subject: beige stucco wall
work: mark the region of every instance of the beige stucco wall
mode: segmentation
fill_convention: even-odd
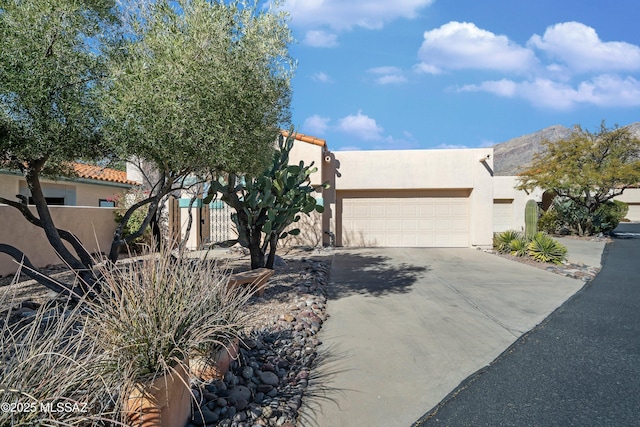
[[[629,210],[626,216],[627,219],[634,222],[640,222],[640,188],[629,188],[624,191],[622,195],[615,197],[615,199],[627,203],[629,206]]]
[[[311,185],[317,186],[323,182],[321,170],[323,166],[323,156],[324,150],[321,146],[296,140],[289,155],[289,164],[298,164],[300,160],[304,161],[305,166],[307,166],[314,162],[314,166],[317,167],[318,171],[310,175]]]
[[[493,154],[492,148],[480,149],[426,150],[347,151],[335,152],[336,175],[334,188],[338,191],[345,190],[393,190],[426,189],[470,189],[470,208],[469,241],[471,246],[490,247],[492,243],[493,185],[492,180]],[[333,221],[340,221],[334,216]]]
[[[67,203],[74,206],[78,206],[99,207],[99,199],[106,199],[126,193],[128,187],[111,183],[95,181],[95,182],[68,181],[62,180],[56,181],[43,179],[41,182],[45,196],[64,196]],[[16,200],[15,195],[21,194],[26,196],[30,194],[24,177],[11,174],[0,173],[0,196],[4,197],[10,200]]]
[[[542,201],[543,190],[537,188],[527,194],[524,190],[515,190],[518,180],[516,176],[495,176],[493,179],[493,200],[512,200],[512,205],[513,223],[511,229],[520,231],[524,229],[525,222],[524,215],[526,202],[531,199],[537,202]],[[506,231],[504,230],[495,230],[498,231]]]
[[[76,206],[98,207],[100,198],[105,200],[116,196],[123,195],[127,192],[128,188],[116,187],[109,185],[81,183],[75,183],[76,189]]]
[[[116,226],[112,208],[54,206],[50,209],[55,224],[58,228],[68,230],[75,234],[90,252],[108,252]],[[0,204],[0,215],[3,219],[3,224],[0,230],[0,242],[14,246],[24,252],[36,267],[42,267],[48,264],[57,264],[62,263],[49,244],[42,229],[27,222],[24,218],[15,208]],[[8,255],[0,253],[0,275],[13,274],[17,269],[17,265]]]

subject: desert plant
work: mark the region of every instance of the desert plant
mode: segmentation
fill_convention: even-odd
[[[159,254],[147,256],[119,268],[109,264],[101,266],[103,292],[96,302],[92,304],[86,327],[91,336],[95,336],[97,344],[106,355],[110,365],[104,368],[125,373],[133,384],[165,374],[186,360],[191,352],[207,346],[214,347],[224,345],[237,336],[245,326],[249,315],[242,309],[251,295],[251,289],[243,288],[229,289],[227,272],[210,261],[184,258],[174,259],[169,251],[163,250]]]
[[[528,255],[533,259],[540,262],[559,264],[566,260],[567,248],[546,234],[538,231],[533,237],[531,241],[528,245]]]
[[[137,251],[141,250],[144,245],[148,246],[151,241],[151,231],[149,226],[144,224],[147,214],[147,210],[143,207],[134,210],[124,225],[122,234],[124,239],[128,242],[129,247]],[[115,198],[116,208],[114,212],[115,221],[118,225],[123,221],[124,217],[129,209],[133,206],[145,200],[148,196],[141,188],[133,188],[123,195]],[[126,238],[135,234],[140,234],[131,241]],[[142,230],[142,234],[137,231]]]
[[[607,233],[615,229],[628,212],[628,206],[626,203],[616,200],[603,203],[596,211],[593,218],[593,227],[595,233]]]
[[[527,239],[531,239],[537,231],[538,225],[538,206],[535,200],[529,199],[525,206],[525,235]]]
[[[517,238],[513,239],[509,244],[509,254],[520,257],[527,255],[528,251],[529,240],[524,236],[522,235]]]
[[[274,154],[271,167],[255,178],[245,179],[236,184],[236,177],[231,175],[225,184],[215,179],[211,184],[209,193],[204,202],[209,204],[218,194],[222,194],[222,200],[235,210],[231,217],[237,228],[239,237],[238,242],[249,249],[252,269],[264,267],[273,268],[278,241],[290,235],[299,235],[300,229],[289,227],[301,219],[301,214],[309,215],[312,211],[323,212],[324,208],[318,204],[313,194],[316,190],[310,183],[310,175],[318,170],[311,164],[305,166],[303,161],[296,165],[289,165],[289,154],[293,147],[295,135],[291,129],[286,139],[281,133],[278,139],[278,148]],[[329,184],[325,183],[320,187],[327,188]]]
[[[93,339],[86,334],[82,326],[84,316],[80,305],[70,306],[63,301],[42,306],[29,317],[23,317],[14,309],[20,306],[6,292],[0,299],[0,307],[7,309],[0,323],[0,402],[2,409],[0,413],[0,427],[17,426],[52,425],[60,426],[81,425],[118,425],[119,400],[113,398],[113,390],[117,388],[117,378],[103,375],[99,368],[103,355]]]
[[[514,230],[508,230],[494,235],[493,246],[498,252],[503,253],[511,253],[511,242],[522,238],[522,234]]]
[[[538,227],[540,231],[550,234],[556,234],[561,225],[560,219],[559,219],[557,211],[553,207],[553,205],[551,205],[548,210],[543,213],[540,217],[538,223]]]

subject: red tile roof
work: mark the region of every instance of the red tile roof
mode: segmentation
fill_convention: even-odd
[[[94,165],[75,163],[73,165],[78,177],[87,179],[133,185],[139,185],[138,182],[128,180],[126,172]]]
[[[327,144],[326,145],[326,140],[311,136],[295,132],[293,135],[294,135],[295,139],[301,141],[309,143],[320,146],[324,148],[326,148]],[[290,136],[288,131],[284,131],[282,132],[285,137],[286,137]]]

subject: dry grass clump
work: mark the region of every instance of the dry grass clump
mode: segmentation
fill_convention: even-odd
[[[251,289],[228,289],[228,272],[211,262],[172,257],[168,250],[158,254],[149,254],[141,259],[121,266],[106,264],[99,267],[101,294],[92,300],[84,299],[77,303],[59,303],[52,307],[43,306],[29,322],[10,323],[8,314],[2,325],[0,351],[0,402],[13,404],[16,410],[18,402],[26,403],[69,402],[74,409],[74,402],[80,410],[49,413],[41,411],[0,411],[0,426],[27,425],[98,425],[127,423],[123,405],[134,390],[145,393],[145,384],[160,376],[188,367],[189,355],[208,353],[212,350],[226,345],[246,327],[250,314],[243,309],[251,295]]]
[[[62,301],[55,304],[44,305],[32,316],[16,323],[9,322],[13,310],[8,311],[0,326],[0,426],[31,426],[102,425],[117,418],[118,403],[114,396],[113,379],[107,379],[97,368],[96,361],[101,358],[101,351],[82,327],[83,314],[80,305],[71,306],[68,302]],[[0,306],[5,306],[12,302],[12,296],[5,293],[0,298]]]

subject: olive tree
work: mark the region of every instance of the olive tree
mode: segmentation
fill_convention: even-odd
[[[27,198],[0,197],[0,202],[17,208],[30,223],[43,229],[50,243],[63,261],[89,281],[89,270],[92,265],[91,257],[73,234],[55,227],[42,190],[41,180],[43,176],[56,177],[73,174],[70,162],[79,159],[96,159],[111,157],[115,151],[103,140],[101,133],[101,116],[95,90],[106,73],[105,58],[101,50],[100,36],[115,22],[114,0],[91,0],[82,2],[62,0],[57,1],[37,0],[24,1],[8,0],[1,3],[0,10],[0,167],[17,171],[24,175],[36,210],[34,215],[27,207]],[[0,251],[8,254],[30,266],[29,261],[19,249],[0,243]],[[57,284],[43,277],[37,278],[58,292],[65,290]],[[36,275],[32,271],[25,269],[24,273]],[[67,248],[63,241],[70,243],[72,249]]]
[[[628,128],[615,127],[610,130],[603,122],[597,132],[588,132],[577,125],[568,139],[545,143],[546,150],[536,155],[530,167],[520,174],[517,188],[530,190],[536,187],[554,192],[566,204],[571,204],[570,215],[566,215],[564,219],[578,234],[590,234],[597,230],[597,218],[606,205],[610,205],[613,198],[624,193],[625,189],[640,182],[640,139],[631,134]]]
[[[282,125],[286,125],[289,119],[290,79],[294,64],[287,51],[291,38],[284,14],[241,1],[227,3],[202,0],[189,0],[174,2],[161,0],[143,6],[129,15],[131,32],[114,50],[111,72],[112,78],[102,99],[107,122],[106,129],[108,137],[129,154],[153,166],[157,173],[148,198],[134,205],[130,212],[148,204],[147,215],[140,232],[153,219],[162,198],[178,187],[203,180],[212,173],[222,171],[250,174],[259,172],[270,158],[274,141]],[[128,218],[126,213],[113,241],[110,258],[115,260],[120,245],[126,242],[122,236],[122,227]],[[127,239],[135,238],[139,233],[133,233]]]
[[[284,14],[243,1],[213,2],[202,0],[135,2],[120,5],[116,17],[113,4],[106,1],[11,1],[0,9],[0,147],[4,166],[24,172],[39,215],[31,215],[24,201],[0,200],[17,208],[33,223],[44,228],[49,240],[65,263],[82,274],[89,287],[95,282],[91,258],[71,234],[55,228],[39,183],[41,174],[57,177],[70,171],[69,162],[84,157],[96,159],[110,156],[143,162],[154,170],[149,196],[135,204],[124,214],[109,251],[109,259],[115,263],[121,246],[141,234],[155,216],[162,199],[172,191],[201,180],[215,172],[257,173],[268,163],[279,129],[289,121],[290,81],[294,64],[287,52],[291,36]],[[140,229],[124,238],[123,231],[133,211],[147,209]],[[23,254],[17,249],[1,245],[0,250],[21,260]],[[108,25],[122,17],[118,32]],[[67,250],[61,239],[70,241],[76,253]],[[33,275],[52,288],[55,284],[38,275]],[[110,41],[106,47],[98,42],[103,37]]]

